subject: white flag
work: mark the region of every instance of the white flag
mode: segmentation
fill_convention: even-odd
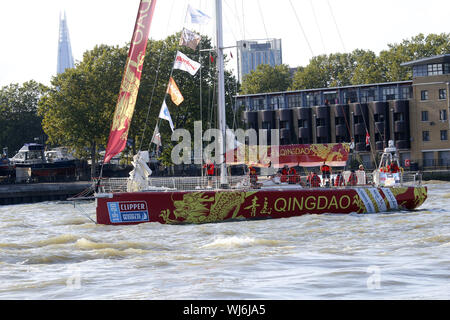
[[[178,69],[189,72],[191,75],[195,75],[196,73],[199,69],[201,65],[197,62],[192,60],[182,53],[178,51],[177,54],[175,62],[173,67],[174,69]]]
[[[211,19],[212,18],[199,10],[194,8],[189,5],[188,6],[188,17],[190,18],[190,22],[194,24],[207,24]]]
[[[150,141],[158,146],[160,146],[162,145],[161,140],[161,136],[159,130],[158,125],[156,125],[152,139],[152,141]]]
[[[164,101],[161,108],[159,116],[159,118],[169,121],[170,126],[172,130],[173,131],[174,131],[174,127],[171,116],[170,115],[169,110],[167,106],[165,101]]]
[[[182,32],[179,44],[190,48],[194,50],[196,50],[197,47],[201,40],[201,36],[185,28],[184,27]]]

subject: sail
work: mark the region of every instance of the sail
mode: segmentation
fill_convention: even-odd
[[[156,2],[156,0],[141,0],[134,30],[126,63],[115,112],[107,146],[105,154],[104,163],[108,163],[113,157],[124,149],[127,140],[129,128],[133,115],[140,84],[142,70],[150,28]]]

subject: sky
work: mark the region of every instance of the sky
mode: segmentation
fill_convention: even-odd
[[[233,47],[238,40],[249,39],[282,38],[283,62],[291,67],[305,66],[314,55],[342,52],[350,52],[356,49],[373,50],[376,54],[388,48],[388,43],[399,43],[418,34],[450,33],[450,0],[380,0],[374,1],[358,0],[223,0],[224,47]],[[66,12],[73,54],[75,62],[81,61],[84,52],[102,44],[123,46],[131,40],[140,0],[28,0],[14,1],[0,0],[0,87],[33,80],[49,85],[52,77],[56,74],[59,25],[59,17],[62,12]],[[180,30],[184,27],[214,37],[214,21],[204,26],[186,24],[185,19],[188,3],[214,18],[214,0],[158,0],[150,32],[150,39],[161,39]],[[234,48],[225,49],[234,55],[227,65],[228,69],[235,70],[237,61]]]

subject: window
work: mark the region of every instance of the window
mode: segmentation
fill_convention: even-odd
[[[308,128],[308,120],[304,119],[299,119],[298,122],[298,127],[301,128]]]
[[[424,100],[428,100],[428,90],[422,90],[421,93],[421,98],[422,102]]]
[[[447,99],[446,89],[439,89],[439,98],[440,100],[444,100]]]
[[[428,76],[435,75],[442,75],[443,73],[443,65],[441,64],[429,64],[428,67]]]
[[[288,96],[288,102],[289,108],[300,107],[301,107],[301,102],[302,100],[300,95],[290,95],[292,96]]]
[[[421,114],[421,121],[428,121],[428,111],[422,111]]]
[[[425,141],[430,141],[429,131],[422,131],[422,140]]]
[[[450,72],[450,63],[445,63],[444,66],[444,74],[449,74]]]
[[[412,88],[408,86],[409,87],[401,87],[400,90],[400,99],[402,99],[406,100],[411,98],[411,94]]]
[[[427,76],[427,67],[428,66],[424,65],[413,66],[413,77],[416,77]]]
[[[382,95],[383,93],[383,101],[391,100],[395,100],[396,98],[396,91],[397,91],[395,87],[390,87],[388,88],[383,88]]]
[[[440,139],[441,141],[445,141],[448,140],[448,130],[441,130],[440,133]]]
[[[280,121],[280,129],[288,129],[290,128],[289,123],[289,121]]]
[[[443,121],[447,120],[447,110],[443,109],[444,110],[440,110],[440,120]]]

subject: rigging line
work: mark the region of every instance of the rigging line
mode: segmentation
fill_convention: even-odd
[[[264,18],[260,4],[260,1],[257,1],[259,11],[263,25],[267,40],[269,38],[268,35]]]
[[[165,49],[165,42],[163,42],[163,44],[160,50],[160,53],[159,60],[154,83],[151,95],[148,109],[144,127],[139,148],[139,152],[141,150],[146,131],[150,112],[153,99],[154,95],[155,89],[156,88],[159,75],[161,62],[164,49]],[[153,136],[150,142],[150,144],[154,137],[155,136]]]
[[[330,12],[332,16],[335,26],[341,42],[343,48],[345,53],[347,51],[342,37],[336,20],[334,15],[333,10],[329,1],[330,0],[327,0],[327,3],[330,10]]]
[[[295,9],[291,0],[289,0],[291,6],[295,15],[297,21],[299,25],[305,39],[308,45],[310,52],[312,56],[313,57],[314,57],[314,53],[311,46],[309,41],[304,30],[300,20]]]
[[[360,103],[358,103],[359,105],[365,127],[366,131],[366,136],[369,132],[367,122],[365,118],[364,113],[362,109],[362,104]],[[373,151],[372,145],[369,140],[370,152],[371,156],[372,155],[375,165],[375,167],[377,167],[376,158]],[[369,110],[369,107],[368,108]]]
[[[347,118],[347,116],[342,104],[340,104],[341,110],[344,115],[344,120],[345,120],[348,132],[348,136],[351,137],[351,132],[349,124]]]
[[[142,135],[141,140],[139,147],[139,152],[141,150],[146,131],[147,126],[154,94],[158,79],[162,58],[163,52],[166,46],[166,44],[164,40],[163,39],[159,58],[158,65],[156,73],[155,80],[152,90],[151,96],[148,109],[145,123],[144,128]],[[173,1],[171,7],[169,16],[171,16],[172,15],[175,1]],[[170,19],[169,18],[166,27],[166,34],[169,28],[169,23]],[[152,138],[150,141],[148,149],[150,150],[150,146],[154,137],[154,132]],[[158,130],[159,128],[159,122],[158,125]]]
[[[317,28],[318,29],[320,38],[324,52],[324,54],[327,50],[326,49],[324,40],[322,34],[321,30],[320,25],[318,22],[317,16],[314,8],[313,1],[314,0],[310,0],[310,3],[315,21]]]
[[[245,22],[245,17],[244,12],[245,14],[244,5],[244,0],[241,0],[241,4],[242,10],[241,9],[242,15],[242,22],[243,34],[244,38],[243,39],[247,38],[246,37]]]

